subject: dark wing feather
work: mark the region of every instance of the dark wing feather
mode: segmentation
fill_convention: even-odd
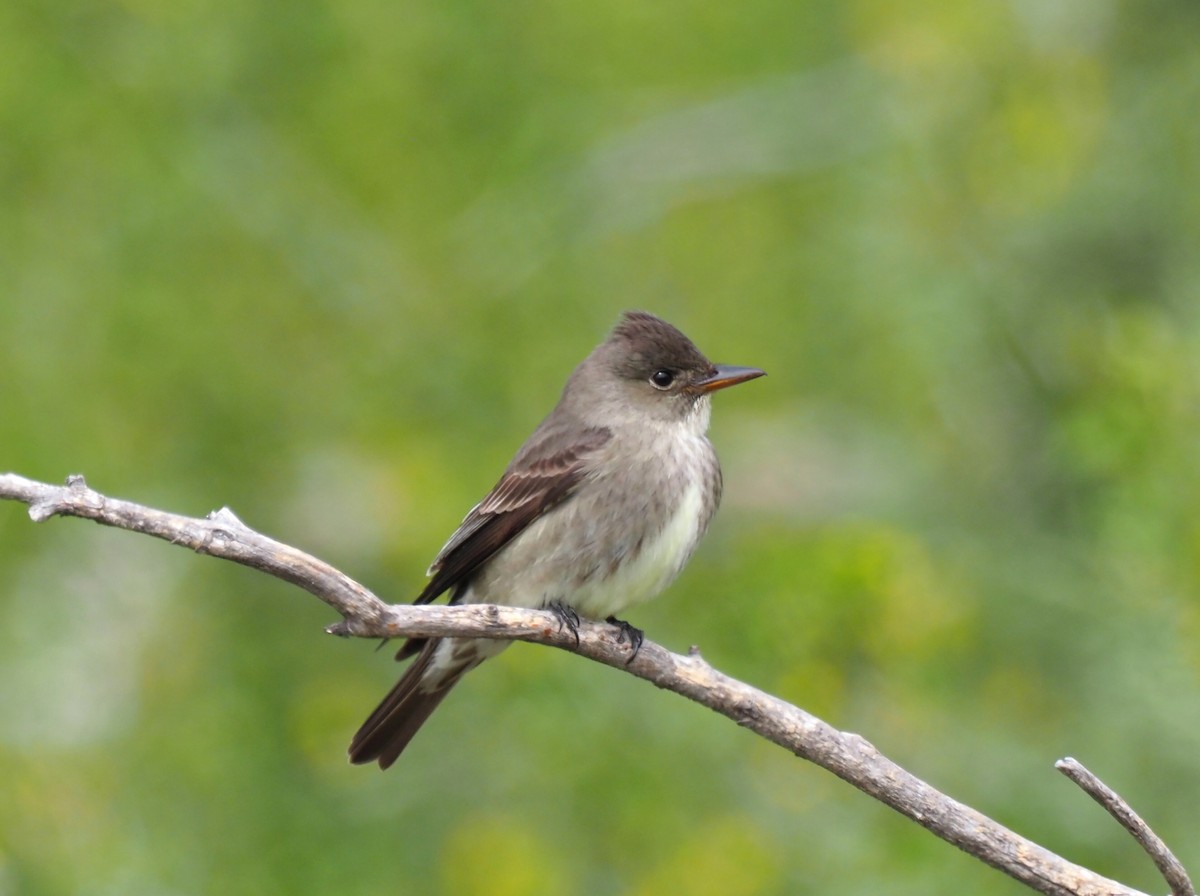
[[[432,578],[415,602],[427,603],[452,588],[457,596],[484,563],[540,516],[569,497],[586,474],[596,452],[608,442],[612,435],[608,429],[580,427],[575,420],[543,424],[520,450],[495,488],[469,513],[436,558],[430,570]],[[443,674],[442,681],[426,682],[427,673],[441,639],[411,638],[399,649],[397,660],[416,654],[417,658],[356,734],[350,749],[351,762],[359,763],[378,760],[382,768],[390,766],[461,675],[479,661],[469,651],[462,667]]]
[[[493,555],[540,516],[569,496],[586,472],[590,457],[611,438],[611,431],[601,428],[585,428],[565,439],[564,427],[547,427],[535,434],[517,455],[493,490],[469,513],[435,559],[430,569],[431,580],[414,602],[420,604],[431,602],[442,593],[465,583]]]

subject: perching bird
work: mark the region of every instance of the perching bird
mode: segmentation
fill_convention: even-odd
[[[646,312],[627,312],[607,338],[571,373],[557,405],[524,443],[493,490],[471,510],[432,563],[429,583],[414,602],[426,603],[451,590],[450,603],[488,603],[558,610],[569,626],[575,615],[621,624],[635,653],[642,633],[613,617],[627,607],[655,596],[673,581],[691,556],[717,508],[722,492],[721,472],[714,449],[706,437],[713,392],[764,375],[760,369],[714,365],[677,328]],[[417,657],[355,735],[348,752],[353,763],[377,762],[387,769],[462,675],[508,646],[506,639],[411,638],[401,647],[396,658]]]

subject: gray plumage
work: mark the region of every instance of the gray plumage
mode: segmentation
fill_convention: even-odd
[[[657,594],[676,577],[690,557],[719,505],[723,485],[717,455],[705,435],[711,412],[710,392],[763,374],[759,369],[714,366],[677,328],[647,313],[630,311],[571,375],[558,403],[521,448],[493,490],[466,517],[430,566],[431,580],[415,602],[425,603],[450,590],[452,603],[491,603],[540,608],[558,602],[589,618],[604,619]],[[350,748],[351,762],[391,765],[431,713],[465,673],[509,645],[501,639],[409,639],[396,658],[417,657],[356,734]]]

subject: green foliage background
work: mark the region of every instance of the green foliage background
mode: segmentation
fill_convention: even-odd
[[[0,467],[54,482],[80,471],[101,491],[196,515],[227,503],[249,524],[328,559],[393,601],[412,598],[431,556],[555,399],[566,374],[626,308],[649,308],[680,324],[715,360],[767,367],[771,377],[718,397],[713,434],[726,466],[726,504],[698,557],[669,593],[630,618],[675,650],[698,643],[713,664],[862,734],[931,783],[1073,859],[1147,890],[1164,889],[1134,845],[1051,766],[1073,753],[1126,794],[1195,869],[1200,778],[1200,53],[1200,5],[1169,2],[631,3],[130,0],[0,4]],[[131,535],[64,520],[36,527],[12,504],[0,515],[0,893],[387,893],[534,894],[1016,893],[1021,889],[827,775],[686,702],[565,654],[518,645],[462,686],[389,774],[345,764],[347,738],[398,672],[386,654],[320,633],[333,616],[312,598],[262,576]]]

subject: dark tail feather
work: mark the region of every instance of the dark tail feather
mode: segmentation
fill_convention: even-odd
[[[377,760],[383,770],[392,765],[419,729],[470,666],[450,674],[433,690],[422,689],[421,684],[440,639],[429,639],[401,678],[355,734],[349,749],[349,760],[356,765]]]

